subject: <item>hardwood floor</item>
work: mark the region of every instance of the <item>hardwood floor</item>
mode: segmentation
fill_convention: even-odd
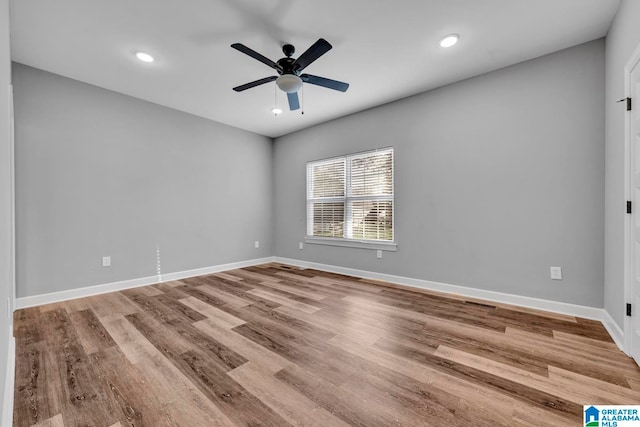
[[[22,310],[15,313],[16,362],[14,426],[52,426],[230,426],[234,425],[385,426],[455,426],[559,426],[582,425],[582,404],[640,404],[640,368],[617,348],[600,322],[428,292],[420,292],[379,282],[276,264],[268,264]]]

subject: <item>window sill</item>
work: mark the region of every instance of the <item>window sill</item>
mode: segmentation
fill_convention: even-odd
[[[314,244],[335,246],[378,250],[397,252],[397,244],[394,242],[383,242],[367,241],[333,238],[309,237],[308,235],[305,239],[305,243],[310,244]]]

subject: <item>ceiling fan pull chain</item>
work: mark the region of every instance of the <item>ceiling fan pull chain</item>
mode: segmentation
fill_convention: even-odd
[[[301,115],[304,115],[304,85],[302,85],[301,92],[301,111]]]

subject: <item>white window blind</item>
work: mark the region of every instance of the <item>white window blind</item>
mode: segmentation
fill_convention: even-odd
[[[359,153],[336,158],[307,163],[307,236],[346,239],[362,241],[393,241],[393,149],[389,148],[370,152]]]

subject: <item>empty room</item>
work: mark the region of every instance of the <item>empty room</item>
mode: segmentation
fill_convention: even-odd
[[[640,71],[640,2],[636,0],[435,0],[320,2],[286,0],[102,1],[0,0],[0,426],[640,426]]]

